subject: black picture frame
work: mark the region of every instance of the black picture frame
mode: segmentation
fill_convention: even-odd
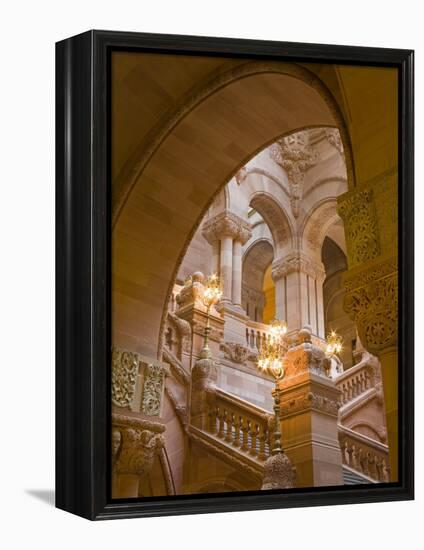
[[[235,39],[100,31],[89,31],[57,43],[56,48],[56,507],[92,520],[178,514],[201,513],[405,500],[414,499],[413,336],[414,286],[413,239],[414,118],[413,111],[413,51],[406,50],[277,42]],[[110,143],[108,136],[109,66],[110,52],[116,49],[130,49],[147,52],[243,56],[294,61],[301,60],[335,63],[394,66],[399,69],[399,261],[400,269],[399,354],[401,367],[399,374],[399,483],[255,493],[179,496],[121,502],[111,500],[108,494],[109,477],[110,389],[109,384],[110,354],[110,204],[108,162]]]

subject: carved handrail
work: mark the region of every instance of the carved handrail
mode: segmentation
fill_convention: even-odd
[[[164,346],[163,349],[163,353],[162,357],[163,361],[169,364],[172,372],[177,380],[185,386],[188,386],[190,382],[190,376],[184,368],[181,362],[177,357],[168,347]]]
[[[338,426],[339,440],[342,456],[343,463],[352,469],[378,482],[386,482],[390,480],[389,470],[388,446],[350,429],[339,424]]]
[[[209,413],[208,431],[231,446],[262,461],[269,457],[270,422],[273,417],[266,411],[238,397],[236,397],[220,389],[216,389],[214,401]]]
[[[363,394],[368,390],[376,386],[378,376],[376,376],[376,369],[378,369],[375,358],[371,358],[368,354],[361,362],[340,374],[333,380],[342,393],[341,400],[342,405],[343,405]]]

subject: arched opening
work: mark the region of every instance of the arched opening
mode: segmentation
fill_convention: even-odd
[[[336,103],[330,110],[331,99],[315,77],[311,81],[309,72],[293,65],[272,64],[252,64],[229,76],[225,84],[194,101],[187,110],[177,116],[166,128],[158,129],[150,149],[139,162],[135,176],[124,190],[121,183],[116,193],[116,212],[113,240],[112,269],[113,343],[151,356],[161,352],[166,307],[178,269],[190,241],[211,202],[234,173],[259,151],[279,137],[305,127],[342,126]],[[260,92],[261,102],[256,101]],[[184,189],[178,183],[184,181]]]
[[[243,259],[242,286],[242,306],[250,320],[255,322],[264,323],[269,323],[270,313],[275,315],[275,297],[272,301],[272,295],[273,281],[269,281],[270,277],[271,266],[274,256],[274,252],[272,244],[266,240],[257,240],[246,252]]]
[[[330,237],[326,235],[322,247],[322,261],[325,267],[326,276],[323,284],[324,314],[326,333],[327,334],[334,330],[343,337],[343,350],[340,358],[343,364],[345,370],[354,365],[354,358],[353,354],[355,350],[357,334],[355,325],[345,311],[343,307],[343,302],[345,294],[345,289],[343,285],[342,278],[347,269],[347,259],[345,254],[339,245]]]

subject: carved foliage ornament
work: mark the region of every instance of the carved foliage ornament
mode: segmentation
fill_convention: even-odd
[[[328,414],[336,416],[340,407],[340,402],[336,400],[310,392],[307,393],[290,400],[282,403],[281,408],[281,413],[284,415],[288,415],[310,409],[314,409]]]
[[[325,270],[322,262],[316,262],[305,256],[300,251],[276,260],[272,265],[272,275],[274,282],[291,273],[300,271],[315,279],[320,280],[325,278]]]
[[[383,349],[392,345],[397,345],[398,322],[398,276],[396,271],[389,276],[374,281],[365,286],[353,290],[347,293],[344,300],[344,307],[346,311],[357,324],[359,335],[366,349],[373,353],[377,353]]]
[[[318,153],[309,145],[307,132],[303,131],[287,136],[277,141],[270,149],[271,158],[281,166],[286,172],[288,176],[290,187],[290,197],[293,214],[297,218],[299,214],[299,202],[302,197],[302,186],[304,181],[304,177],[307,170],[317,164],[319,157]]]
[[[156,416],[160,415],[161,402],[164,383],[165,373],[163,368],[157,365],[150,364],[146,367],[142,401],[142,412],[147,415],[152,416]]]
[[[244,245],[250,238],[252,234],[251,227],[249,223],[233,213],[226,210],[208,220],[203,224],[202,233],[205,239],[211,244],[216,241],[221,239],[226,236],[232,237],[235,240],[239,241]]]
[[[257,354],[253,352],[246,347],[239,343],[231,342],[225,342],[220,345],[220,349],[224,352],[224,357],[238,364],[245,364],[247,360],[256,361],[257,359]]]
[[[112,401],[114,405],[121,407],[130,407],[135,392],[136,378],[138,373],[139,365],[138,354],[114,348],[112,354]]]
[[[380,250],[378,232],[378,227],[372,189],[363,191],[351,193],[342,196],[339,200],[338,212],[344,221],[345,231],[349,255],[349,268],[375,258],[380,254]]]

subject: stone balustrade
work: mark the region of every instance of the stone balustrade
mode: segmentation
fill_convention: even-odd
[[[342,454],[342,458],[343,464],[360,473],[378,482],[388,482],[390,479],[389,459],[388,446],[339,424],[339,441]]]
[[[263,342],[267,340],[269,336],[270,330],[269,324],[268,325],[250,320],[246,322],[246,345],[249,349],[254,350],[259,350],[261,347]]]
[[[377,380],[376,371],[375,373],[376,366],[365,360],[351,368],[338,375],[335,379],[335,385],[342,391],[341,402],[343,405],[358,397],[376,385]]]
[[[269,426],[273,417],[268,413],[261,409],[237,397],[231,395],[219,389],[216,389],[214,406],[209,410],[209,432],[233,447],[242,452],[246,453],[259,460],[263,461],[269,456],[270,440],[270,430]]]

